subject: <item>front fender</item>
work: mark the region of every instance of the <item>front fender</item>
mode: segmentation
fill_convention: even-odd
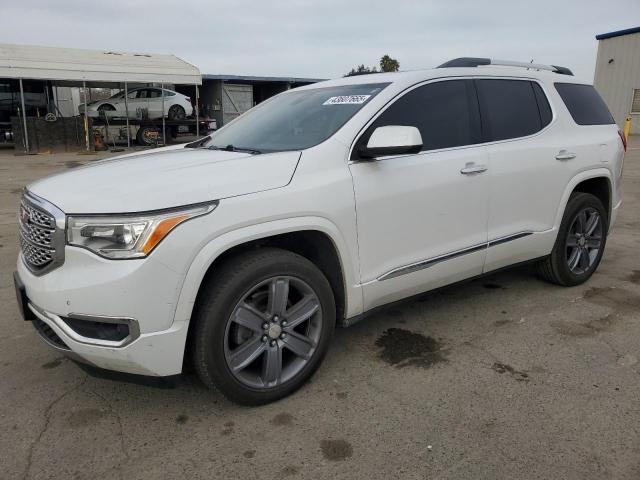
[[[326,234],[333,242],[340,260],[345,288],[345,312],[347,317],[362,313],[363,301],[361,289],[357,280],[357,266],[354,262],[355,252],[350,253],[342,235],[337,226],[326,218],[318,217],[295,217],[256,224],[239,228],[225,233],[215,238],[205,245],[197,254],[189,267],[181,289],[174,319],[174,325],[181,323],[189,322],[200,286],[209,268],[218,257],[226,251],[233,247],[247,242],[280,234],[306,230],[315,230]]]

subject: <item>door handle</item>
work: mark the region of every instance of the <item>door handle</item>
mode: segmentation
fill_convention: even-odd
[[[476,164],[471,162],[466,164],[465,167],[460,170],[460,173],[465,175],[474,174],[485,172],[488,168],[486,165]]]
[[[563,149],[563,150],[558,151],[560,152],[555,156],[556,160],[563,161],[570,160],[576,158],[576,154]]]

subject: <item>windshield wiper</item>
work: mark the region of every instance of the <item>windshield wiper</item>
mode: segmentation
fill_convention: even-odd
[[[207,148],[214,150],[219,150],[235,152],[246,152],[255,155],[261,154],[263,152],[262,151],[255,149],[248,148],[242,147],[237,147],[233,145],[230,144],[225,147],[214,146],[210,146]]]

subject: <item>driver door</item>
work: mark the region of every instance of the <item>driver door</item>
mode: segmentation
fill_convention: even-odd
[[[149,111],[149,118],[162,118],[163,115],[166,115],[168,100],[166,96],[164,99],[165,112],[163,114],[163,105],[162,90],[157,88],[146,88],[147,94],[147,107]]]
[[[489,158],[485,147],[481,145],[480,122],[475,88],[471,80],[459,79],[431,82],[410,90],[384,110],[365,131],[354,147],[350,167],[354,185],[361,272],[365,310],[482,273],[486,253],[489,192]],[[365,145],[375,128],[390,125],[415,126],[421,133],[423,144],[422,151],[416,154],[360,159],[357,154],[360,145]]]
[[[136,89],[127,92],[127,96],[126,103],[123,95],[120,99],[119,98],[115,105],[116,110],[120,116],[126,116],[128,108],[128,114],[129,118],[137,118],[137,110],[139,107],[139,102],[137,98],[138,94],[140,90]]]

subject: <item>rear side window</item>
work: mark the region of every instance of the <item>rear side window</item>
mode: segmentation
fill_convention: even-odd
[[[587,85],[564,83],[555,83],[555,87],[568,109],[574,121],[579,125],[600,125],[613,124],[614,120],[604,102],[593,86]]]
[[[375,129],[382,126],[398,125],[407,126],[414,126],[419,129],[423,142],[423,150],[430,150],[462,146],[480,142],[480,127],[476,101],[471,80],[450,80],[432,83],[419,87],[407,93],[396,101],[376,119],[359,141],[354,153],[358,151],[358,147],[367,143],[369,138]]]
[[[485,141],[495,141],[522,137],[533,134],[539,131],[551,121],[551,110],[542,89],[535,83],[527,80],[481,79],[476,81],[482,120],[483,136]]]
[[[550,123],[552,119],[552,112],[547,98],[539,84],[535,82],[531,82],[538,105],[538,107],[541,119],[541,124],[542,128],[546,127]]]

